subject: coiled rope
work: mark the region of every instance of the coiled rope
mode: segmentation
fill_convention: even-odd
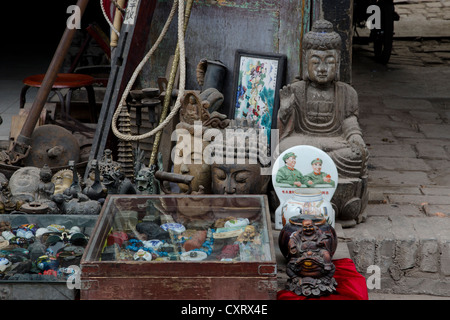
[[[174,1],[171,11],[160,35],[150,50],[137,67],[132,76],[124,92],[112,119],[112,130],[117,138],[127,141],[136,141],[148,138],[161,131],[171,120],[177,113],[181,106],[181,100],[184,95],[185,87],[186,68],[185,59],[185,46],[184,42],[185,26],[185,9],[184,0],[174,0]],[[165,119],[160,121],[159,125],[151,131],[141,135],[134,135],[124,134],[119,131],[116,124],[122,108],[125,107],[126,98],[144,65],[150,58],[166,34],[178,6],[178,43],[176,56],[180,57],[180,80],[178,96],[174,106],[168,116],[164,118],[164,109],[160,120]],[[172,89],[167,91],[165,98],[166,100],[170,99]],[[192,4],[192,0],[190,0],[190,4]],[[166,103],[163,107],[166,108]],[[176,73],[176,68],[174,68]]]

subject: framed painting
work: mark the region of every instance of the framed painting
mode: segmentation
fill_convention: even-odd
[[[277,54],[258,53],[241,50],[237,50],[235,56],[232,105],[230,111],[229,118],[246,120],[250,123],[257,123],[258,128],[267,130],[268,137],[270,142],[270,129],[276,128],[277,118],[277,113],[279,105],[279,92],[285,80],[286,66],[287,59],[285,55]]]

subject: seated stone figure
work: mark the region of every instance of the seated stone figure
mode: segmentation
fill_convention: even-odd
[[[362,214],[367,202],[367,170],[368,152],[358,122],[358,99],[356,91],[349,85],[339,81],[340,56],[341,38],[333,29],[332,23],[324,20],[319,20],[314,23],[312,30],[305,35],[303,43],[303,61],[302,80],[297,79],[292,83],[282,88],[280,92],[280,108],[278,114],[278,126],[280,137],[279,149],[280,153],[291,147],[298,145],[311,145],[324,151],[332,158],[338,170],[339,176],[339,184],[332,200],[336,215],[343,227],[353,226],[362,221]]]

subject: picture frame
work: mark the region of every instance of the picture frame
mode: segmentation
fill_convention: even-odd
[[[277,117],[279,105],[279,92],[281,88],[285,83],[287,59],[285,54],[251,52],[244,50],[236,50],[235,57],[233,77],[233,87],[232,92],[233,96],[232,103],[229,113],[229,119],[246,119],[249,121],[257,121],[259,129],[266,129],[268,133],[268,141],[270,141],[270,129],[275,129],[277,126]]]

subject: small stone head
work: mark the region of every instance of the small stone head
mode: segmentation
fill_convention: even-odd
[[[52,176],[52,172],[48,165],[46,163],[40,171],[40,177],[41,181],[45,182],[46,183],[51,181]]]
[[[150,168],[142,168],[138,173],[138,174],[135,179],[136,181],[136,189],[141,192],[148,191],[150,189],[152,181],[151,182],[152,177],[152,173]]]

